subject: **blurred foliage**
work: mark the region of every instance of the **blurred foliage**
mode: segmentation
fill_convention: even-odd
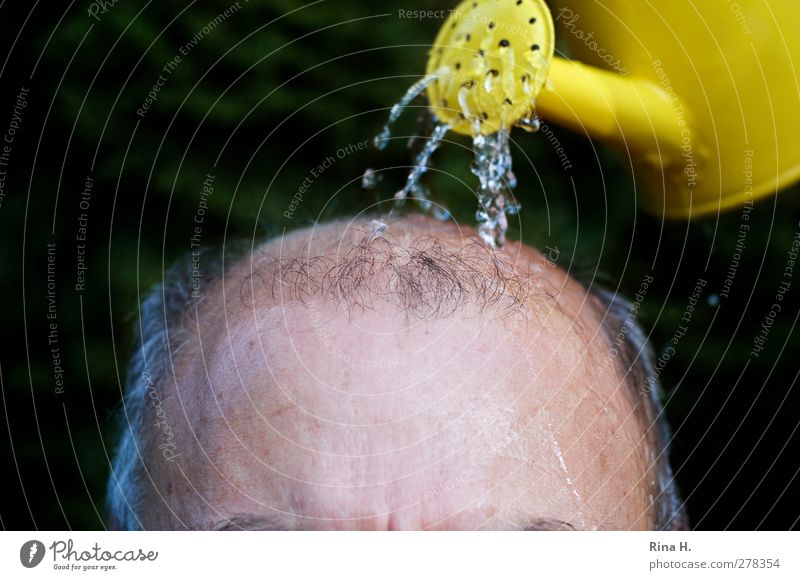
[[[421,101],[400,122],[388,150],[348,154],[315,181],[290,221],[283,214],[301,183],[317,165],[343,147],[372,139],[392,105],[424,69],[427,49],[441,21],[398,19],[398,9],[442,9],[442,2],[319,2],[305,6],[283,0],[245,3],[182,56],[180,50],[231,3],[218,0],[185,4],[119,2],[95,20],[87,15],[87,3],[32,8],[33,16],[3,7],[0,28],[6,47],[0,127],[9,120],[19,86],[30,87],[29,105],[14,147],[2,209],[3,321],[7,331],[0,359],[4,410],[10,438],[0,524],[7,528],[102,528],[102,499],[114,429],[109,417],[118,402],[139,299],[175,258],[187,252],[204,178],[216,175],[203,232],[203,244],[276,234],[288,228],[365,210],[387,201],[403,181],[412,158],[405,141],[418,130]],[[659,354],[665,353],[699,277],[707,281],[688,331],[662,373],[674,433],[674,464],[694,522],[699,528],[789,528],[799,515],[796,374],[798,282],[793,285],[759,358],[748,356],[777,290],[800,216],[800,196],[796,187],[757,205],[729,298],[716,299],[731,263],[740,223],[739,211],[698,222],[665,222],[638,211],[630,163],[602,145],[552,127],[574,166],[565,172],[547,140],[536,134],[515,133],[515,164],[523,210],[510,235],[539,246],[559,248],[559,263],[572,273],[632,296],[646,274],[654,277],[639,317]],[[429,180],[437,200],[445,202],[459,220],[472,223],[475,211],[467,141],[454,136],[437,156]],[[66,376],[64,394],[55,393],[47,313],[47,243],[56,243],[58,344]],[[94,178],[88,220],[86,291],[75,291],[79,200],[88,174]],[[375,191],[361,190],[358,179],[366,167],[386,168]],[[161,73],[166,77],[145,117],[136,116]],[[163,68],[178,55],[182,59],[168,75]]]

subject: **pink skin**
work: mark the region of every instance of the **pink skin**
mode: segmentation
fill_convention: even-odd
[[[480,314],[469,308],[440,320],[421,320],[378,300],[371,310],[349,309],[318,297],[300,301],[251,286],[241,283],[256,265],[245,259],[213,291],[189,327],[194,335],[175,360],[177,383],[165,387],[163,409],[175,436],[175,456],[168,459],[153,445],[149,464],[159,494],[149,496],[143,519],[145,528],[219,528],[233,518],[231,526],[276,529],[524,529],[540,518],[560,520],[578,529],[648,529],[654,517],[649,498],[652,473],[647,464],[647,445],[615,361],[608,358],[597,311],[582,287],[530,247],[509,242],[499,254],[516,272],[537,272],[525,304],[525,314],[502,318],[494,306]],[[269,256],[337,255],[371,233],[369,221],[360,219],[303,230],[261,246],[252,259],[262,265]],[[390,223],[383,236],[402,246],[422,236],[435,236],[445,247],[458,248],[476,236],[474,230],[413,216]]]

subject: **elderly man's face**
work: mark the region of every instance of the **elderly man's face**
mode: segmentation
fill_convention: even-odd
[[[650,490],[653,477],[644,429],[633,408],[630,391],[608,351],[596,309],[581,286],[531,248],[510,243],[499,253],[505,282],[492,287],[492,253],[475,246],[474,232],[416,217],[390,223],[386,232],[374,234],[369,221],[331,224],[269,242],[240,263],[213,289],[187,327],[192,335],[175,362],[176,383],[163,386],[163,417],[174,433],[175,455],[166,460],[154,441],[148,448],[148,465],[158,491],[148,496],[142,522],[145,528],[372,529],[649,529],[654,519]],[[419,281],[412,280],[418,269],[438,268],[425,260],[424,249],[447,267],[457,255],[470,265],[455,282],[446,271]],[[379,252],[353,250],[376,246]]]

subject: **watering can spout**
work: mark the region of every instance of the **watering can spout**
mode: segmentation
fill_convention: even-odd
[[[427,90],[433,113],[461,134],[488,133],[524,123],[531,116],[609,143],[631,161],[642,206],[653,213],[675,218],[696,217],[736,208],[774,194],[800,178],[800,82],[793,63],[800,61],[800,36],[789,28],[800,16],[800,4],[794,0],[739,0],[735,3],[674,0],[666,3],[572,0],[549,0],[563,40],[569,45],[573,60],[555,56],[555,25],[545,0],[467,0],[457,7],[444,24],[432,48],[427,71],[437,79]]]
[[[561,58],[554,58],[551,64],[549,78],[536,100],[536,111],[544,119],[590,137],[606,141],[640,159],[660,167],[671,167],[682,162],[681,153],[682,137],[691,123],[686,117],[689,113],[676,95],[671,95],[662,87],[648,79],[624,77],[616,73]]]

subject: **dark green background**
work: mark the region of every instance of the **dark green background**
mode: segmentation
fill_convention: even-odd
[[[0,218],[3,346],[0,355],[5,446],[0,514],[2,528],[103,528],[102,499],[114,429],[109,417],[118,402],[140,293],[161,279],[163,268],[187,250],[204,175],[217,175],[203,234],[204,244],[278,233],[287,228],[358,211],[385,200],[401,185],[411,158],[402,137],[381,154],[372,149],[342,158],[314,184],[291,221],[281,215],[308,172],[339,148],[368,139],[378,131],[390,107],[425,68],[426,51],[442,21],[398,19],[398,10],[450,8],[444,2],[323,2],[286,14],[301,5],[281,0],[248,3],[201,41],[170,76],[144,120],[135,115],[165,63],[229,2],[146,3],[121,0],[96,22],[87,15],[88,2],[0,8],[0,38],[8,59],[1,75],[0,129],[5,131],[19,87],[31,87],[22,127],[15,140]],[[687,334],[662,374],[674,431],[674,464],[694,526],[704,529],[795,528],[800,510],[797,379],[799,338],[796,330],[800,281],[796,279],[759,359],[747,356],[775,294],[800,217],[800,190],[796,187],[757,205],[730,298],[712,307],[706,298],[719,292],[732,257],[740,222],[740,212],[691,223],[662,221],[638,211],[629,163],[602,145],[555,128],[574,168],[565,172],[543,135],[515,132],[517,192],[525,207],[510,236],[561,250],[559,264],[577,274],[633,295],[646,273],[655,276],[639,317],[659,352],[672,337],[698,277],[709,281]],[[457,137],[437,155],[429,184],[460,220],[472,223],[474,207],[467,141]],[[65,370],[65,393],[56,394],[47,336],[46,243],[56,243],[58,329]],[[78,204],[87,174],[95,179],[89,216],[87,290],[74,291]],[[356,180],[366,167],[390,167],[376,191],[361,191]],[[419,101],[398,126],[397,136],[411,135],[423,110]]]

